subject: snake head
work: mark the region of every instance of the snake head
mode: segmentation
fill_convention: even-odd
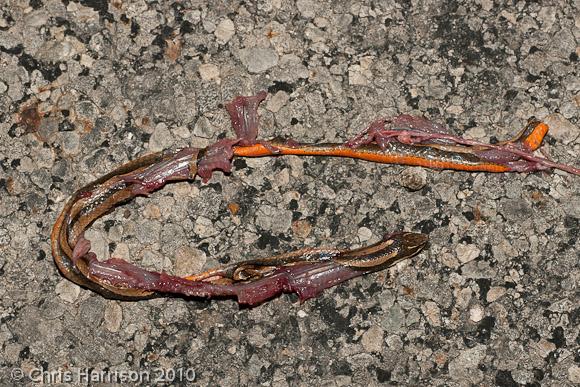
[[[412,257],[424,248],[428,241],[428,236],[425,234],[409,232],[399,232],[385,236],[382,241],[370,246],[349,251],[337,258],[336,261],[346,266],[363,269],[381,269],[394,263],[399,260]]]
[[[427,234],[418,233],[410,232],[400,232],[402,233],[395,234],[400,244],[400,250],[399,254],[403,257],[410,257],[415,255],[421,251],[425,246],[428,242],[429,239]],[[393,238],[392,234],[389,238]]]

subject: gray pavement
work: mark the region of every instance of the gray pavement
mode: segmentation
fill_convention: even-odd
[[[193,1],[3,0],[0,11],[0,385],[28,385],[31,381],[69,385],[158,384],[240,385],[305,386],[309,385],[564,386],[580,385],[579,287],[580,179],[560,171],[531,174],[492,174],[426,170],[343,159],[290,157],[237,160],[231,175],[216,173],[209,183],[176,184],[126,205],[96,222],[88,236],[100,258],[123,257],[147,268],[180,274],[308,246],[362,246],[395,229],[430,232],[430,245],[423,253],[386,271],[352,280],[302,304],[287,294],[255,308],[240,308],[234,300],[205,301],[174,298],[135,302],[112,301],[70,283],[60,275],[51,258],[49,234],[58,213],[74,190],[121,164],[151,151],[188,146],[205,146],[232,132],[223,104],[236,96],[267,90],[271,93],[260,109],[263,139],[278,136],[321,143],[347,140],[376,118],[404,113],[422,115],[449,126],[453,132],[483,141],[505,140],[520,130],[531,115],[546,120],[552,128],[543,148],[553,159],[578,166],[580,157],[580,14],[578,1],[529,2],[455,1]]]

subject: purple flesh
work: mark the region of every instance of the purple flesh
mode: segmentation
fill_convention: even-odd
[[[87,257],[91,260],[96,259],[96,255],[90,252],[91,245],[89,240],[88,240],[81,235],[73,250],[72,256],[72,260],[75,266],[79,258],[83,257],[87,258]],[[89,254],[93,254],[90,257]]]
[[[226,108],[230,116],[232,126],[235,132],[240,145],[246,146],[255,144],[258,132],[258,124],[259,118],[257,112],[258,105],[267,97],[267,91],[262,91],[254,96],[239,96],[226,105]]]
[[[259,124],[258,107],[261,102],[267,97],[267,91],[262,91],[254,96],[238,96],[225,106],[230,116],[231,123],[236,135],[236,139],[223,139],[207,147],[205,154],[201,156],[198,162],[198,168],[197,173],[202,178],[204,183],[210,179],[214,170],[221,170],[224,172],[230,172],[232,167],[231,162],[233,155],[233,146],[237,145],[248,146],[256,144]],[[266,142],[260,142],[270,150],[275,153],[276,149]]]
[[[391,125],[394,129],[405,130],[405,129],[419,131],[427,133],[431,133],[450,134],[450,131],[444,126],[433,122],[422,117],[412,116],[407,114],[403,114],[392,118],[389,120]]]
[[[241,139],[223,139],[207,147],[204,155],[198,160],[197,169],[197,173],[202,179],[205,184],[211,177],[214,170],[221,170],[225,172],[230,172],[232,167],[231,160],[233,156],[233,146],[239,143]]]
[[[346,145],[354,148],[375,142],[378,145],[384,148],[388,142],[395,141],[408,144],[414,144],[419,143],[422,141],[410,137],[405,134],[406,132],[432,134],[441,134],[446,135],[451,133],[446,127],[432,122],[422,117],[412,116],[407,114],[403,114],[392,118],[375,120],[363,131],[353,138],[347,141]],[[391,136],[384,136],[383,133],[388,130],[399,132],[400,135],[395,137]],[[436,139],[436,142],[449,142],[441,139]]]
[[[144,270],[122,259],[114,258],[104,261],[98,261],[91,252],[82,257],[89,263],[89,276],[115,287],[137,289],[165,293],[170,293],[196,297],[236,297],[239,303],[253,306],[275,297],[283,293],[296,293],[302,301],[315,297],[325,289],[332,287],[345,281],[368,273],[376,270],[358,270],[347,267],[334,262],[315,262],[281,267],[268,276],[252,282],[241,282],[229,284],[217,284],[201,281],[193,281],[168,274]]]
[[[184,148],[173,155],[158,163],[152,165],[138,173],[124,174],[122,178],[124,182],[133,184],[131,192],[135,195],[146,195],[164,186],[168,181],[193,179],[195,175],[195,171],[191,169],[191,162],[196,159],[199,149],[195,148]]]
[[[482,150],[475,153],[483,160],[490,162],[502,164],[506,164],[517,160],[521,158],[521,156],[517,155],[505,150],[491,149],[487,150]]]

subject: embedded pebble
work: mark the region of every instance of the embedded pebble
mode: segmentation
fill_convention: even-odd
[[[153,152],[158,152],[170,148],[174,142],[174,138],[165,123],[160,123],[155,126],[155,129],[152,134],[150,138],[149,145],[149,149]]]
[[[316,15],[316,11],[318,8],[315,1],[309,0],[298,0],[296,4],[297,7],[299,11],[304,18],[314,18]]]
[[[209,33],[213,33],[214,32],[216,28],[216,24],[212,21],[208,19],[204,19],[202,20],[202,24],[203,26],[205,31]]]
[[[427,183],[427,173],[424,168],[420,167],[411,167],[405,169],[399,176],[399,184],[403,187],[407,188],[412,191],[417,191],[423,188]]]
[[[472,128],[465,132],[465,137],[472,139],[481,139],[485,138],[488,134],[487,129],[481,126],[477,126],[473,128]]]
[[[360,85],[364,86],[369,85],[373,77],[373,75],[370,67],[371,67],[373,59],[372,57],[365,57],[360,60],[359,64],[351,65],[348,70],[349,82],[350,85]]]
[[[199,237],[204,238],[210,237],[217,234],[219,232],[214,228],[212,220],[202,216],[199,216],[195,222],[194,231]]]
[[[466,379],[475,383],[481,380],[481,376],[482,372],[478,369],[478,365],[484,360],[486,351],[486,346],[482,345],[478,345],[473,348],[462,350],[457,357],[449,362],[449,375],[454,378],[459,379]]]
[[[478,258],[481,252],[475,245],[471,244],[458,244],[455,249],[456,255],[459,261],[463,264],[467,263],[474,260],[474,259]]]
[[[455,105],[451,105],[444,110],[450,114],[455,115],[459,115],[463,113],[464,112],[464,108],[461,106]]]
[[[191,135],[190,131],[189,130],[186,126],[179,126],[173,129],[173,133],[183,139],[190,139]],[[219,83],[219,79],[215,82]]]
[[[264,72],[277,65],[279,59],[277,54],[274,50],[266,48],[254,47],[240,50],[239,56],[241,61],[246,68],[250,73],[260,73]]]
[[[470,320],[474,322],[478,322],[482,320],[485,315],[485,311],[481,305],[476,305],[470,309],[469,312]]]
[[[403,325],[405,317],[404,313],[399,304],[395,304],[386,311],[384,316],[381,322],[381,327],[387,332],[391,333],[399,331]]]
[[[493,286],[495,287],[491,287],[487,293],[486,298],[488,302],[493,302],[502,297],[506,292],[506,288],[497,286]]]
[[[402,340],[401,339],[398,335],[391,335],[386,338],[386,343],[389,349],[396,351],[400,350],[402,349],[404,345]]]
[[[559,113],[552,113],[544,118],[543,120],[549,127],[549,134],[555,138],[560,142],[567,145],[576,140],[580,135],[580,128],[573,124]]]
[[[440,254],[439,259],[444,265],[451,268],[455,268],[459,267],[460,264],[455,255],[449,252],[445,252],[445,253]]]
[[[4,356],[7,361],[15,362],[18,360],[19,356],[23,349],[23,345],[16,343],[7,343],[3,351]]]
[[[568,379],[573,383],[577,385],[580,384],[580,366],[576,365],[573,365],[568,368]]]
[[[60,298],[65,301],[71,303],[75,302],[79,295],[81,290],[79,286],[72,282],[67,279],[62,279],[57,285],[55,290],[59,297]]]
[[[67,134],[66,136],[62,136],[62,148],[65,153],[69,155],[77,155],[80,151],[80,137],[78,133],[72,132],[66,132]]]
[[[553,343],[544,338],[541,338],[538,342],[534,344],[535,349],[537,354],[543,358],[545,358],[552,352],[556,349],[556,345]]]
[[[291,229],[292,227],[293,234],[297,237],[302,239],[306,238],[310,235],[312,228],[312,226],[308,220],[304,219],[305,220],[299,220],[292,222]]]
[[[292,222],[292,215],[291,211],[283,210],[273,206],[266,205],[260,207],[258,210],[255,224],[265,230],[271,231],[271,232],[276,234],[285,232],[290,229]]]
[[[428,322],[433,326],[440,326],[441,324],[441,319],[439,306],[434,302],[430,301],[428,301],[423,304],[422,309],[423,313],[427,319]]]
[[[116,258],[120,258],[125,260],[129,260],[130,258],[130,253],[129,248],[127,244],[122,242],[116,243],[115,248],[111,254],[112,257]]]
[[[168,257],[163,256],[159,251],[153,251],[148,248],[142,250],[139,255],[140,264],[144,269],[158,271],[166,271],[172,264]]]
[[[360,227],[358,230],[357,235],[359,239],[360,242],[365,242],[371,239],[373,235],[372,231],[369,228],[365,227]]]
[[[109,254],[108,241],[104,233],[95,229],[90,229],[85,232],[85,237],[90,241],[91,245],[91,251],[95,253],[99,260],[104,260],[109,258]]]
[[[235,33],[235,26],[232,20],[226,18],[221,20],[215,29],[214,34],[220,44],[224,44],[228,42],[232,37]]]
[[[279,91],[275,94],[268,100],[266,104],[266,108],[270,111],[275,113],[279,111],[283,106],[285,106],[289,99],[289,95],[285,92],[283,91]]]
[[[382,348],[384,332],[379,326],[374,325],[366,331],[362,336],[361,343],[366,352],[380,352]]]
[[[159,219],[161,216],[161,211],[158,205],[157,205],[153,203],[147,203],[144,208],[142,214],[143,212],[143,216],[149,219]]]
[[[106,329],[110,332],[118,332],[120,328],[122,320],[122,309],[118,302],[110,300],[107,303],[104,310],[104,325]]]
[[[201,64],[198,69],[200,76],[203,80],[208,81],[212,80],[219,81],[220,79],[220,74],[219,69],[216,65],[212,64]]]
[[[214,132],[215,129],[210,122],[207,117],[206,117],[201,116],[196,122],[194,126],[193,133],[195,136],[203,138],[210,138]]]
[[[202,251],[198,249],[193,248],[189,246],[181,246],[176,250],[175,254],[174,275],[181,276],[185,276],[200,273],[207,260],[206,254]]]

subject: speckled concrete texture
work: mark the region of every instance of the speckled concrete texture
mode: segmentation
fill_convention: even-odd
[[[151,269],[185,274],[213,266],[308,246],[360,246],[376,241],[389,231],[401,229],[430,232],[431,243],[423,253],[386,271],[350,281],[300,305],[294,296],[283,296],[255,308],[241,308],[232,300],[210,301],[175,298],[135,302],[108,301],[61,278],[50,256],[50,229],[69,194],[124,162],[151,151],[188,146],[205,146],[232,132],[223,104],[237,95],[269,90],[269,96],[260,109],[263,139],[279,136],[305,141],[344,141],[378,117],[404,113],[418,114],[448,125],[455,133],[485,141],[505,140],[521,129],[530,115],[545,119],[552,127],[543,150],[557,161],[580,165],[580,79],[579,74],[580,4],[576,1],[520,2],[466,1],[245,1],[3,0],[0,11],[0,385],[28,385],[32,381],[96,386],[136,378],[153,386],[160,377],[185,386],[194,375],[197,385],[305,386],[309,385],[564,386],[580,385],[579,284],[580,178],[561,172],[498,175],[425,170],[342,159],[292,157],[236,160],[231,175],[216,174],[209,183],[176,184],[123,206],[96,223],[88,235],[99,257],[123,257]]]

